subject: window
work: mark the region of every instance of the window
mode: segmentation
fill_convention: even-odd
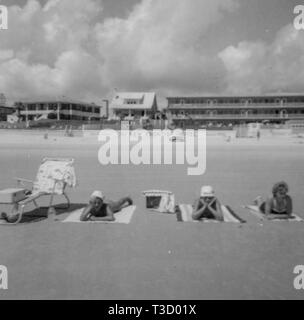
[[[142,104],[141,100],[135,99],[125,99],[124,104],[133,105],[138,104]]]

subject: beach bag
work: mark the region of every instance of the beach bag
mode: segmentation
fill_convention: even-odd
[[[174,213],[175,211],[175,198],[173,193],[169,191],[157,190],[148,190],[143,192],[143,193],[146,198],[146,208],[165,213]]]

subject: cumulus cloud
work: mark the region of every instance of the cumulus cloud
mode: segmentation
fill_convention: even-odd
[[[254,42],[241,42],[236,46],[229,46],[217,55],[223,62],[226,69],[226,91],[234,94],[249,93],[258,94],[270,92],[302,92],[304,89],[304,36],[303,32],[297,31],[291,24],[281,29],[272,43],[268,44],[260,41]]]
[[[91,35],[99,13],[102,11],[102,7],[95,1],[73,0],[49,0],[43,8],[37,0],[28,0],[24,7],[14,6],[9,7],[9,29],[0,33],[0,89],[9,97],[16,99],[31,98],[35,97],[67,95],[76,98],[86,99],[95,98],[97,93],[102,88],[100,73],[100,65],[101,61],[92,45]]]
[[[163,0],[145,0],[137,6],[126,20],[118,19],[111,19],[97,25],[95,30],[99,45],[99,52],[103,55],[105,62],[103,70],[104,81],[116,82],[118,86],[134,90],[140,86],[148,89],[153,88],[175,91],[183,90],[190,91],[210,90],[217,85],[221,87],[220,75],[224,72],[220,59],[204,55],[204,45],[202,38],[209,28],[221,18],[223,10],[233,10],[236,6],[236,2],[232,0],[195,0],[189,1]]]
[[[143,0],[135,6],[127,18],[123,19],[114,18],[101,20],[102,2],[95,0],[50,0],[43,6],[36,0],[28,0],[24,7],[14,6],[9,7],[10,29],[1,33],[0,52],[0,86],[2,91],[15,99],[47,95],[68,95],[80,98],[100,98],[116,87],[122,90],[156,90],[164,92],[175,92],[179,90],[192,91],[205,89],[210,90],[215,86],[221,87],[221,80],[224,69],[219,58],[205,56],[201,38],[211,25],[219,20],[225,10],[233,10],[236,6],[236,0],[194,0],[189,2],[181,0]]]
[[[283,27],[272,43],[243,41],[236,45],[230,46],[215,54],[210,54],[205,37],[226,13],[238,9],[238,0],[141,0],[130,12],[126,18],[103,18],[102,0],[48,0],[44,6],[37,0],[28,0],[23,7],[9,6],[9,29],[0,33],[0,90],[13,100],[45,96],[46,97],[64,95],[80,99],[99,102],[116,88],[120,90],[155,90],[162,96],[177,94],[228,93],[263,92],[281,90],[304,90],[304,34],[290,26]]]

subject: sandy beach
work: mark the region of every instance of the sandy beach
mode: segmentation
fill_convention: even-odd
[[[268,195],[274,182],[284,179],[289,185],[295,212],[304,218],[304,187],[303,170],[304,146],[302,139],[291,136],[280,136],[262,135],[261,140],[232,138],[230,142],[226,142],[224,135],[213,133],[207,135],[207,172],[201,176],[187,176],[186,165],[116,165],[102,166],[98,161],[98,152],[100,145],[96,137],[65,137],[61,134],[49,133],[48,139],[44,139],[43,132],[28,133],[3,130],[0,134],[0,166],[1,172],[0,189],[16,186],[13,177],[34,178],[43,157],[71,157],[75,159],[75,166],[79,185],[74,189],[69,189],[68,193],[73,204],[85,204],[93,190],[101,189],[110,200],[129,194],[134,200],[137,208],[130,225],[80,224],[67,224],[49,219],[38,222],[13,226],[0,226],[0,264],[8,266],[9,275],[9,289],[0,291],[0,299],[303,299],[303,293],[294,289],[293,282],[295,276],[292,271],[297,264],[304,264],[304,223],[260,221],[240,206],[250,203],[258,195]],[[214,187],[221,202],[231,206],[247,223],[241,225],[231,224],[178,223],[175,215],[151,213],[145,208],[145,200],[141,193],[145,189],[164,189],[174,191],[177,203],[191,203],[198,196],[201,184],[210,184]]]

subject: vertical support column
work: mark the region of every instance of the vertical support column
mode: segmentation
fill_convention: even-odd
[[[60,113],[61,107],[61,103],[58,102],[57,105],[57,120],[60,120]]]
[[[70,102],[69,111],[69,115],[71,121],[72,119],[72,112],[73,114],[72,109],[72,105]]]
[[[28,104],[26,104],[25,107],[25,117],[27,123],[28,121]]]
[[[38,117],[39,111],[39,105],[40,104],[36,103],[36,113],[35,118]]]

